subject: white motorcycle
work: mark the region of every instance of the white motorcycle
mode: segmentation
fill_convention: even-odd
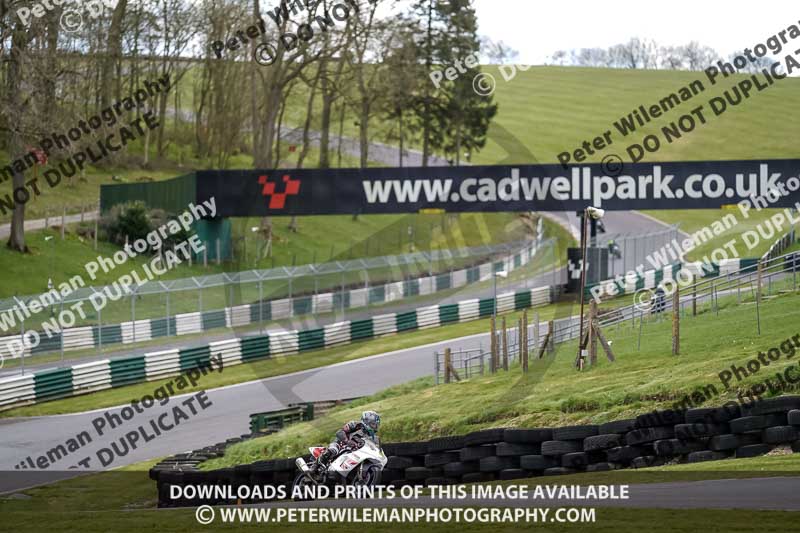
[[[388,461],[381,447],[370,440],[355,440],[352,446],[348,445],[321,473],[315,474],[313,470],[319,456],[325,451],[327,447],[313,447],[309,448],[311,455],[307,461],[301,457],[296,459],[296,465],[300,471],[293,483],[292,493],[295,493],[295,488],[300,487],[301,492],[307,485],[351,485],[369,487],[373,487],[379,483],[381,473]]]

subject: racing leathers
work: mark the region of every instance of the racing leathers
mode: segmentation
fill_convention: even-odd
[[[345,447],[353,441],[359,441],[370,440],[380,446],[379,438],[375,432],[370,431],[361,421],[350,421],[344,425],[341,429],[336,432],[336,440],[330,443],[327,449],[320,454],[317,461],[316,469],[317,473],[327,467],[333,459],[337,457],[344,449]]]

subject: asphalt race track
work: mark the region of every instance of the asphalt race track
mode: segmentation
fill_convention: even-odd
[[[91,470],[109,469],[197,448],[247,433],[250,413],[278,409],[291,402],[327,400],[354,397],[372,394],[391,386],[433,374],[433,352],[446,346],[458,350],[488,345],[488,334],[479,334],[365,358],[345,363],[220,388],[207,391],[208,408],[198,408],[198,399],[184,406],[181,402],[189,402],[194,394],[175,396],[164,406],[157,404],[112,428],[107,420],[101,437],[92,425],[94,419],[107,416],[112,419],[121,412],[122,407],[73,414],[42,417],[0,419],[0,470],[6,471],[0,479],[0,493],[19,489],[79,473],[83,468],[64,472],[87,457],[91,458],[89,465]],[[125,434],[164,415],[170,421],[176,405],[188,414],[188,420],[182,420],[170,430],[146,443],[140,440],[135,449],[128,451],[119,441]],[[82,432],[87,431],[93,440],[72,453],[58,457],[42,471],[15,470],[15,466],[30,456],[35,463],[37,458]],[[607,227],[609,232],[618,232],[635,227],[644,233],[663,228],[659,223],[633,213],[608,213]],[[100,464],[96,453],[102,448],[109,449],[114,442],[119,450],[107,464]],[[491,295],[490,288],[472,292],[468,289],[452,297],[453,301]],[[208,343],[209,337],[202,337],[191,342],[175,343],[182,346]],[[198,413],[191,414],[192,406]]]

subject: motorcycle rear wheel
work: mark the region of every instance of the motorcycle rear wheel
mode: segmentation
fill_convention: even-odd
[[[381,470],[376,464],[371,464],[363,466],[362,475],[360,476],[354,476],[351,482],[352,485],[357,486],[373,487],[380,483]]]

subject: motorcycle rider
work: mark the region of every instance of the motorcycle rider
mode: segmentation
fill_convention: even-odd
[[[342,429],[336,431],[336,440],[330,443],[327,449],[318,456],[314,469],[314,473],[317,474],[325,470],[332,460],[340,454],[346,446],[350,445],[353,440],[362,440],[369,439],[377,445],[380,445],[379,439],[377,433],[380,426],[381,419],[378,413],[372,410],[363,412],[360,421],[351,421],[345,424]]]
[[[608,248],[611,255],[619,259],[621,259],[622,253],[621,255],[621,250],[619,246],[616,242],[616,241],[612,239],[608,243]]]

